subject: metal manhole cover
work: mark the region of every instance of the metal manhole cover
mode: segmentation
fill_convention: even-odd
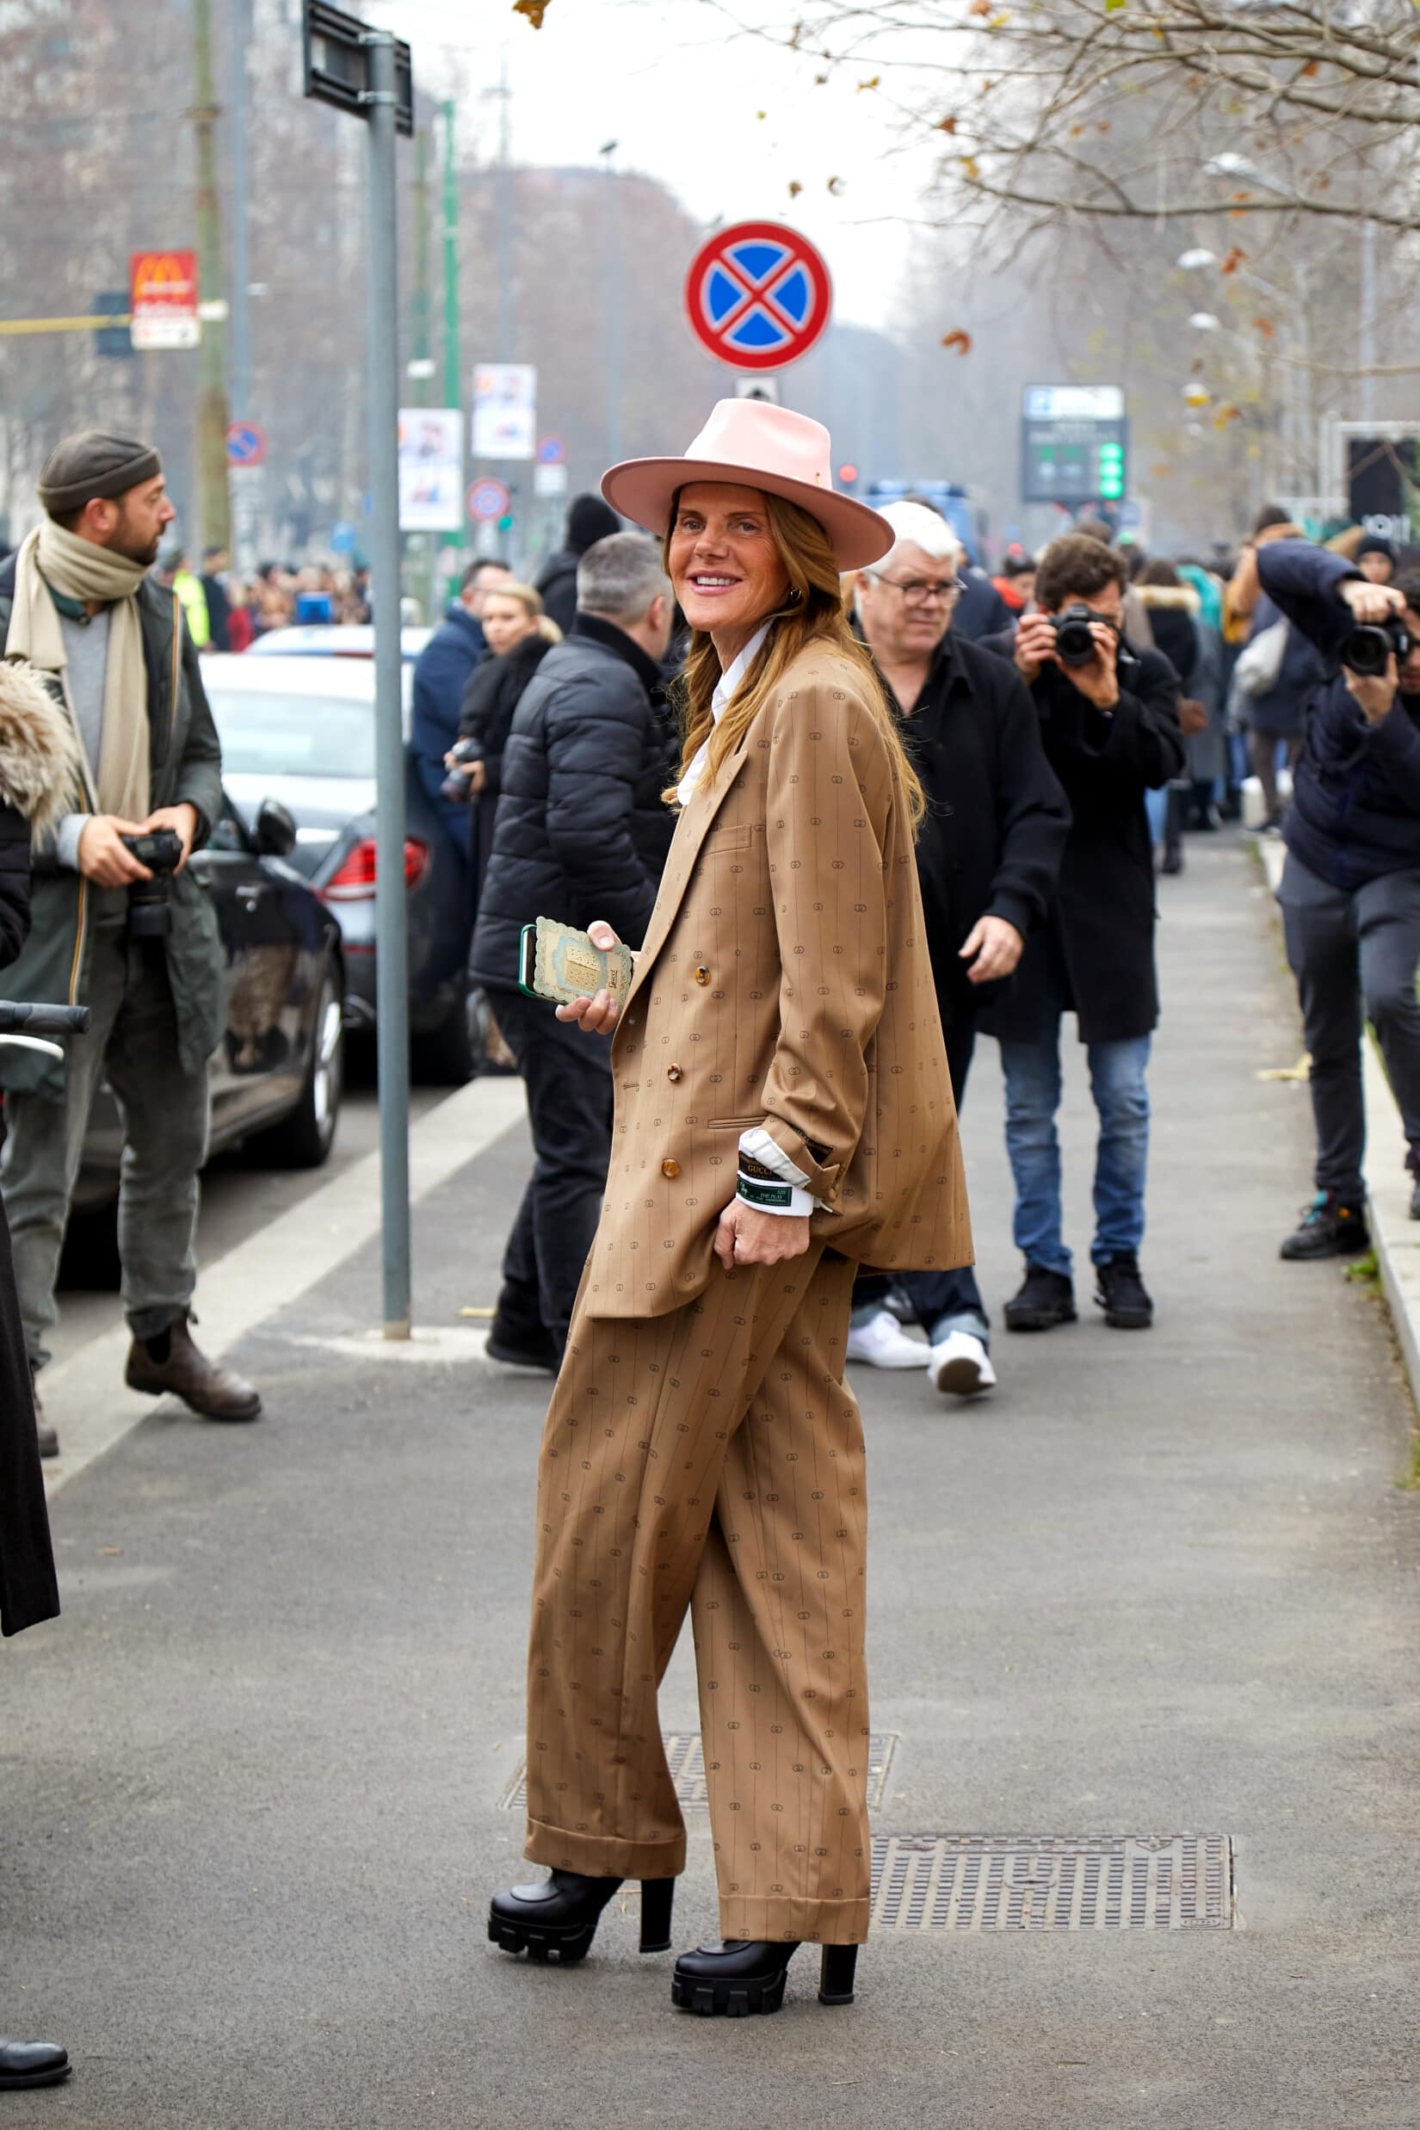
[[[663,1742],[678,1801],[685,1810],[708,1810],[708,1802],[701,1735],[694,1733],[663,1734]],[[899,1742],[897,1733],[870,1734],[867,1797],[869,1811],[879,1810],[885,1797],[893,1755]],[[503,1809],[521,1811],[526,1810],[526,1768],[522,1764],[500,1800]]]
[[[1072,1930],[1228,1930],[1233,1924],[1233,1860],[1230,1840],[1224,1836],[1071,1838],[1054,1835],[880,1835],[873,1839],[873,1927],[919,1931]]]

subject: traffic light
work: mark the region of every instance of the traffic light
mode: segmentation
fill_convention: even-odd
[[[1114,500],[1121,499],[1125,492],[1124,446],[1120,440],[1106,440],[1099,445],[1099,492],[1101,499]]]

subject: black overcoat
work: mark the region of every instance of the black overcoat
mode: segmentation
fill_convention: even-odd
[[[0,1204],[0,1629],[6,1637],[59,1613],[59,1603],[37,1443],[34,1405],[14,1278],[8,1224]],[[10,965],[29,931],[29,823],[17,809],[0,803],[0,968]],[[7,995],[0,976],[0,995]]]
[[[1054,906],[1044,927],[1028,939],[1012,985],[983,1018],[983,1027],[1003,1041],[1034,1042],[1044,1034],[1052,997],[1076,1013],[1082,1042],[1128,1041],[1151,1032],[1158,1020],[1159,1004],[1154,948],[1156,909],[1152,846],[1144,805],[1145,789],[1161,787],[1184,770],[1185,750],[1178,720],[1179,681],[1167,659],[1155,650],[1136,651],[1122,640],[1119,658],[1119,698],[1111,716],[1098,711],[1056,666],[1045,665],[1031,688],[1047,759],[1065,791],[1071,812]],[[1014,656],[1014,637],[998,635],[980,646],[1006,659]]]

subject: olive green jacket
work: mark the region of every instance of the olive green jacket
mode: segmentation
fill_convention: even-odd
[[[195,847],[205,844],[220,816],[222,803],[220,744],[203,685],[198,658],[175,595],[146,578],[137,593],[148,685],[152,809],[190,802],[200,817]],[[57,865],[51,844],[42,844],[34,852],[31,931],[23,950],[5,972],[5,995],[17,1001],[84,1004],[96,890],[78,872]],[[189,868],[170,883],[172,926],[166,941],[168,973],[178,1018],[180,1056],[184,1071],[199,1073],[222,1037],[221,981],[223,953],[216,913],[209,894]],[[37,1092],[62,1101],[66,1066],[32,1051],[0,1045],[0,1087]],[[13,608],[14,557],[0,569],[0,656]]]

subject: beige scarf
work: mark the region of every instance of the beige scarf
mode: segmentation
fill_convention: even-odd
[[[63,633],[49,587],[70,599],[111,603],[100,761],[86,763],[87,784],[100,812],[141,824],[150,812],[150,746],[146,671],[136,594],[147,572],[144,565],[74,536],[47,518],[20,546],[6,654],[59,676],[77,737],[78,731],[69,694]]]

